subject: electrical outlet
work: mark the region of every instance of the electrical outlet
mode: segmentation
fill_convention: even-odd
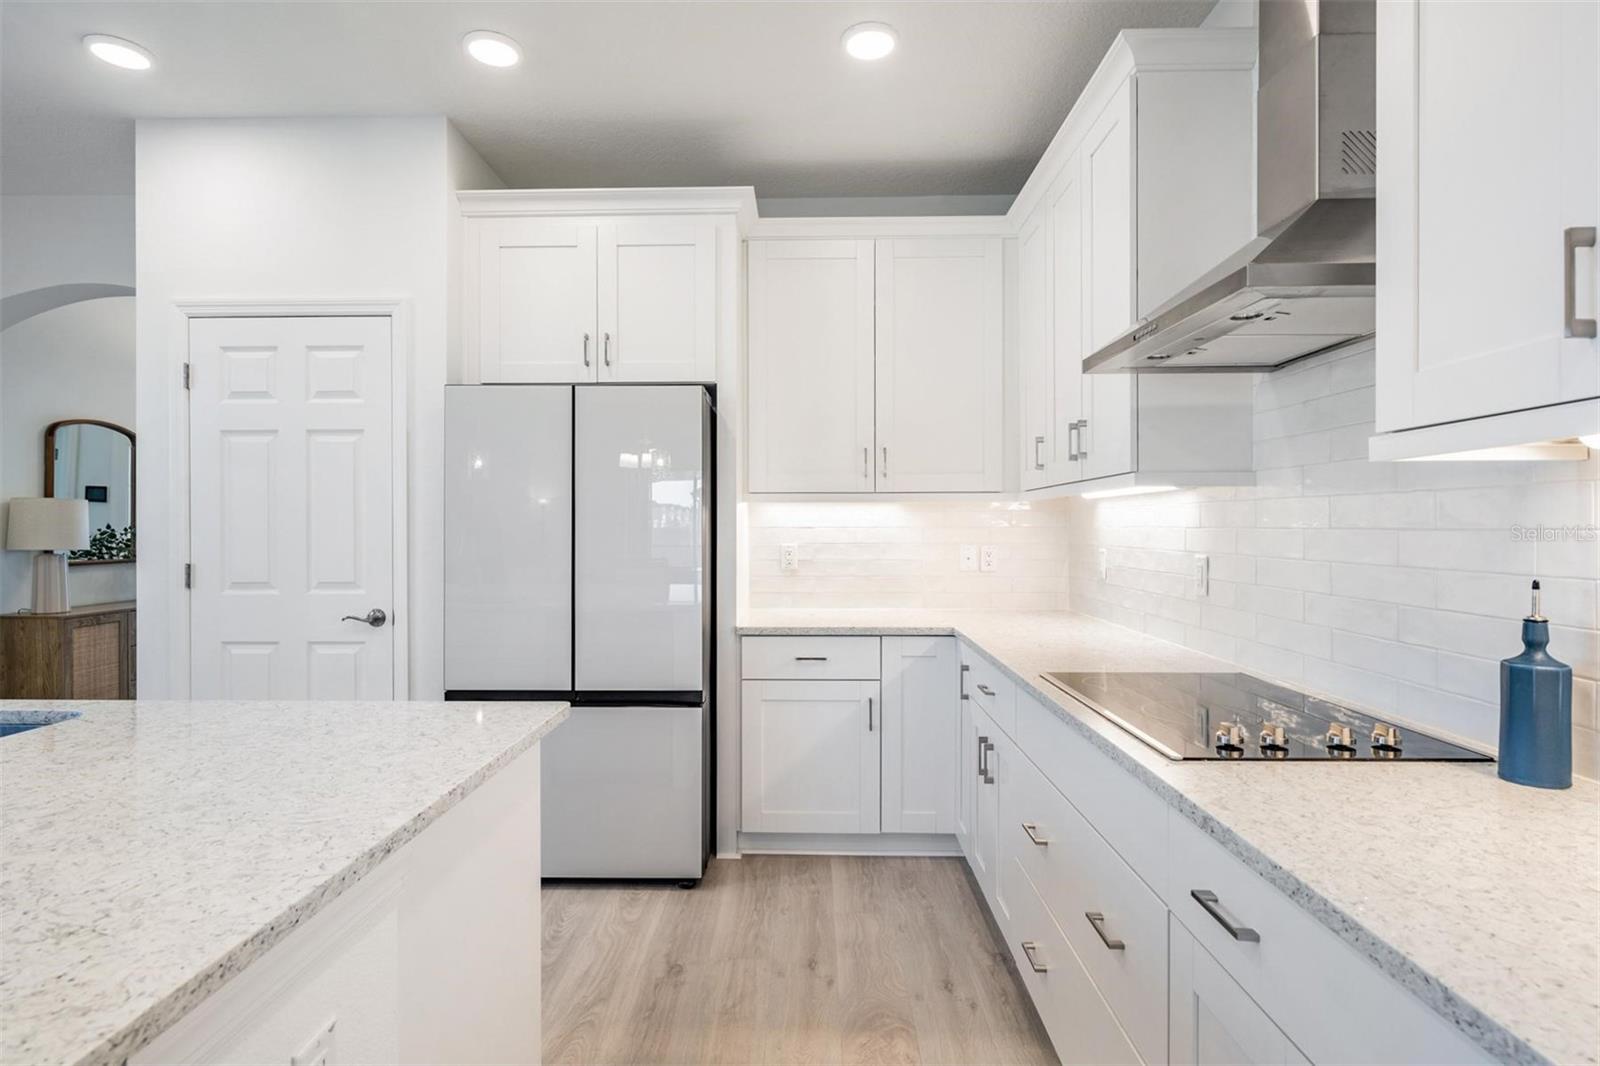
[[[300,1051],[291,1056],[290,1066],[327,1066],[334,1061],[334,1036],[336,1019],[330,1019],[325,1026],[302,1047]]]
[[[996,568],[997,548],[992,545],[983,545],[980,550],[979,569],[983,572],[993,572]]]
[[[1209,559],[1207,555],[1200,554],[1194,556],[1192,562],[1192,585],[1194,593],[1197,598],[1203,598],[1209,596]]]
[[[793,572],[798,570],[798,545],[793,543],[785,543],[780,545],[780,569],[785,572]]]
[[[976,545],[964,544],[960,546],[960,570],[966,572],[976,572],[978,568],[978,549]]]
[[[1104,548],[1099,548],[1097,554],[1098,577],[1100,581],[1105,582],[1108,577],[1108,550]]]

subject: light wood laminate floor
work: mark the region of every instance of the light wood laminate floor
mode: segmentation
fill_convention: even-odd
[[[1054,1063],[1055,1057],[1002,944],[998,942],[960,860],[925,858],[752,856],[715,862],[695,890],[648,886],[553,884],[543,890],[543,1050],[545,1063]]]

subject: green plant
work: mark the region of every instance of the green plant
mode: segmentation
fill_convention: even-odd
[[[132,525],[118,531],[112,525],[108,524],[92,534],[89,547],[85,549],[73,550],[68,557],[72,560],[130,561],[135,558],[135,534]]]

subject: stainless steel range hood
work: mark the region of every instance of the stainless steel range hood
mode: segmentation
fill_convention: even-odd
[[[1257,114],[1257,239],[1163,305],[1133,329],[1084,360],[1086,372],[1228,372],[1273,370],[1299,359],[1366,338],[1374,331],[1375,235],[1375,0],[1260,0]]]

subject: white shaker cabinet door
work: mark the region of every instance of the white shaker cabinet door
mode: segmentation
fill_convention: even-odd
[[[1020,352],[1021,406],[1023,429],[1021,471],[1021,483],[1024,490],[1045,487],[1053,483],[1050,476],[1055,408],[1054,397],[1053,308],[1051,286],[1050,205],[1042,204],[1024,222],[1017,240],[1018,314],[1018,341]]]
[[[878,240],[876,251],[876,367],[877,489],[896,492],[977,492],[1003,489],[1003,360],[1002,241],[997,238],[916,238]]]
[[[954,777],[959,709],[958,670],[955,638],[946,636],[922,637],[883,637],[882,642],[882,832],[952,833],[956,831],[956,783]]]
[[[1084,314],[1087,351],[1093,353],[1135,325],[1135,232],[1133,142],[1134,109],[1133,104],[1134,81],[1126,82],[1091,127],[1082,146],[1081,176],[1084,211]]]
[[[1083,428],[1085,381],[1081,363],[1086,353],[1085,203],[1082,193],[1084,186],[1081,158],[1068,161],[1050,194],[1052,327],[1052,427],[1047,465],[1050,484],[1064,484],[1078,481],[1083,477],[1079,443]]]
[[[1600,220],[1597,114],[1600,110],[1600,5],[1553,0],[1488,0],[1472,3],[1384,3],[1378,5],[1378,139],[1383,155],[1382,194],[1378,200],[1377,430],[1391,431],[1514,411],[1600,395],[1600,351],[1591,329],[1570,320],[1596,318],[1596,267],[1592,236]]]
[[[1175,917],[1169,917],[1169,1061],[1175,1066],[1299,1066],[1310,1061]]]
[[[743,681],[741,689],[742,806],[741,829],[746,832],[821,833],[879,833],[880,824],[880,750],[882,709],[878,681]]]
[[[557,383],[595,381],[599,359],[597,312],[596,251],[597,229],[594,225],[528,218],[492,218],[470,220],[468,233],[476,236],[476,273],[467,286],[468,299],[477,303],[464,309],[468,320],[466,346],[477,351],[480,379],[486,383],[542,382]]]
[[[713,222],[618,221],[600,226],[598,238],[598,372],[600,381],[643,382],[711,381],[715,376],[716,340],[716,230]]]
[[[873,241],[835,240],[750,241],[748,253],[748,490],[754,493],[818,492],[835,493],[874,491],[874,284]]]

